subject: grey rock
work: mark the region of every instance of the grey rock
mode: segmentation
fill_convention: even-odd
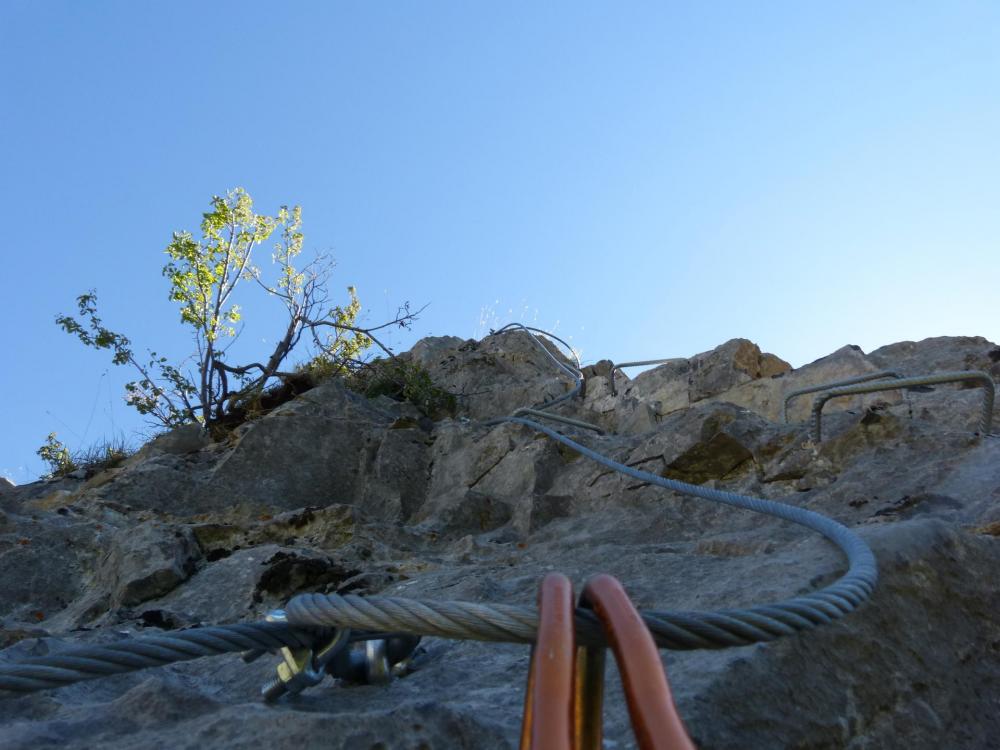
[[[427,433],[418,428],[404,426],[399,428],[390,428],[379,445],[370,470],[366,476],[363,504],[367,513],[382,520],[399,521],[410,519],[418,511],[426,499],[431,465],[430,449],[431,441]],[[404,425],[411,424],[407,420]]]
[[[523,330],[486,337],[480,343],[472,340],[464,342],[452,336],[417,342],[414,358],[425,367],[435,384],[456,396],[460,415],[475,419],[483,419],[511,414],[517,408],[542,402],[562,395],[572,387],[572,381],[554,367],[549,355],[566,364],[572,364],[557,347],[546,339],[541,339],[549,353],[544,352]]]
[[[190,453],[202,449],[210,442],[207,433],[200,424],[189,424],[175,429],[154,439],[149,445],[155,451],[160,451],[165,453],[178,454]]]
[[[0,662],[203,623],[255,620],[301,591],[342,592],[532,605],[545,572],[563,570],[579,589],[597,571],[618,576],[638,607],[689,610],[741,607],[808,593],[841,575],[845,561],[826,539],[776,519],[710,503],[611,472],[523,426],[478,422],[567,391],[569,382],[528,338],[519,333],[474,342],[448,337],[422,340],[406,355],[460,396],[458,419],[428,422],[404,403],[365,399],[332,380],[242,427],[231,440],[184,452],[147,450],[120,470],[88,480],[38,483],[0,490]],[[947,386],[920,393],[889,392],[827,404],[822,444],[811,443],[806,423],[811,397],[793,402],[791,424],[780,421],[783,396],[796,389],[883,368],[986,368],[994,345],[972,338],[905,342],[866,355],[852,346],[793,371],[743,339],[620,382],[613,395],[607,362],[585,368],[586,395],[558,407],[561,414],[602,424],[604,436],[560,426],[561,431],[611,457],[654,474],[790,503],[831,516],[867,538],[879,559],[881,580],[872,600],[842,620],[796,636],[736,650],[662,653],[676,703],[699,748],[765,747],[862,748],[988,748],[1000,731],[1000,624],[995,572],[1000,561],[1000,441],[971,434],[981,393]],[[410,674],[382,687],[325,684],[267,707],[256,699],[261,683],[273,676],[274,657],[245,664],[236,656],[196,660],[0,701],[0,745],[12,748],[300,747],[385,748],[517,747],[529,657],[527,646],[428,638]],[[636,747],[615,669],[609,668],[605,712],[606,747]]]
[[[81,493],[73,499],[74,504],[83,507],[103,506],[123,509],[127,512],[136,511],[150,511],[181,516],[202,512],[213,506],[204,507],[191,502],[191,496],[204,479],[204,474],[211,465],[207,457],[201,461],[192,456],[151,452],[147,457],[129,465],[113,475],[109,481],[92,488],[84,487]]]
[[[215,463],[204,477],[190,489],[177,513],[188,515],[237,508],[247,517],[311,506],[323,506],[333,503],[349,503],[359,496],[363,487],[362,475],[376,458],[379,446],[392,417],[361,396],[348,390],[338,381],[330,381],[277,408],[246,431],[234,446]],[[276,473],[272,469],[276,459],[296,470]]]
[[[762,353],[757,345],[745,339],[733,339],[711,351],[696,355],[689,359],[676,359],[640,374],[624,387],[624,396],[631,396],[643,401],[657,403],[657,412],[662,416],[700,401],[730,391],[738,385],[765,378],[774,378],[792,369],[787,363],[772,354]]]
[[[691,371],[689,396],[692,403],[711,397],[730,389],[740,383],[765,377],[772,377],[788,371],[792,368],[784,361],[772,354],[763,354],[757,345],[745,339],[733,339],[710,352],[697,356],[691,360]]]
[[[415,519],[418,523],[418,529],[446,534],[450,536],[487,532],[503,526],[510,521],[513,515],[513,509],[509,503],[474,490],[466,490],[433,497],[424,507],[420,515]]]
[[[108,553],[99,563],[97,573],[98,587],[110,594],[112,605],[132,606],[164,594],[174,589],[194,572],[200,553],[191,530],[181,527],[167,526],[154,522],[144,522],[118,532],[112,539]]]
[[[980,370],[990,373],[996,378],[1000,373],[1000,347],[982,337],[932,337],[918,342],[906,341],[887,345],[871,352],[868,357],[881,368],[899,370],[904,376],[916,376],[943,371]]]
[[[59,627],[58,618],[54,624],[53,619],[72,602],[87,592],[88,576],[100,545],[107,542],[106,532],[93,523],[56,514],[22,515],[6,512],[0,518],[0,563],[4,572],[0,579],[0,617],[4,627],[15,628],[28,626]]]
[[[447,365],[448,360],[464,347],[475,345],[474,340],[466,340],[452,336],[441,336],[437,337],[426,337],[418,341],[407,354],[417,365],[426,370],[436,369]]]
[[[775,378],[762,378],[738,386],[714,398],[747,408],[771,421],[781,421],[783,405],[787,396],[798,390],[834,382],[885,369],[874,362],[856,346],[846,346],[827,356]],[[879,404],[897,404],[903,400],[899,391],[883,391],[877,393],[837,398],[828,401],[824,407],[824,414],[837,412],[850,411],[860,414],[868,407]],[[810,393],[792,398],[788,403],[788,420],[793,423],[808,422],[816,393]]]
[[[350,542],[355,536],[357,521],[357,511],[353,506],[332,504],[322,507],[307,507],[273,516],[265,514],[254,520],[243,519],[196,523],[189,527],[204,555],[210,560],[223,558],[241,549],[270,544],[301,544],[321,550],[335,550]]]

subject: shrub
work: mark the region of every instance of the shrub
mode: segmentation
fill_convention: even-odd
[[[91,474],[119,466],[137,451],[123,438],[106,440],[73,453],[61,442],[54,432],[49,434],[44,445],[35,452],[50,466],[50,471],[45,478],[64,477],[78,470]]]
[[[141,413],[149,415],[167,428],[197,421],[209,426],[225,419],[227,411],[237,406],[247,411],[273,382],[295,376],[282,370],[283,363],[303,338],[333,365],[350,367],[358,363],[366,349],[373,344],[392,354],[373,333],[392,324],[407,328],[415,316],[404,303],[393,321],[369,328],[356,325],[361,306],[353,287],[347,287],[348,299],[345,305],[332,305],[325,285],[332,270],[332,261],[322,255],[301,268],[295,265],[303,246],[300,208],[282,206],[275,216],[255,214],[249,193],[239,188],[211,200],[211,210],[203,215],[197,240],[189,231],[175,232],[165,251],[170,259],[161,271],[169,282],[169,298],[180,306],[180,323],[193,329],[196,351],[185,361],[174,364],[150,350],[148,359],[135,353],[127,337],[108,328],[97,315],[97,295],[93,290],[77,298],[79,318],[57,315],[56,323],[89,347],[111,350],[113,364],[133,366],[141,378],[126,385],[127,401]],[[277,342],[265,360],[235,366],[227,361],[227,340],[237,336],[237,325],[243,325],[241,310],[234,295],[242,281],[254,284],[285,307],[287,314],[285,329],[271,339]],[[253,262],[253,251],[277,232],[281,235],[273,247],[270,281]]]
[[[50,432],[47,437],[46,442],[35,452],[50,466],[50,471],[45,477],[62,477],[78,469],[65,445],[58,440],[55,432]]]
[[[350,388],[371,398],[384,395],[398,401],[405,401],[414,405],[425,415],[435,419],[454,415],[456,407],[456,400],[454,395],[434,384],[429,373],[418,365],[400,358],[387,360],[378,360],[355,372],[348,376],[347,383]]]

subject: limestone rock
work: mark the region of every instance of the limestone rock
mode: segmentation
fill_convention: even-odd
[[[996,378],[1000,373],[1000,347],[982,337],[945,337],[928,338],[918,342],[904,341],[882,347],[870,353],[869,358],[881,368],[899,370],[904,376],[911,377],[945,371],[980,370],[993,374]]]
[[[639,608],[683,611],[742,607],[809,593],[842,574],[846,562],[828,541],[796,525],[667,490],[593,462],[523,426],[484,420],[566,392],[571,383],[523,332],[473,342],[451,337],[426,338],[404,355],[427,369],[439,384],[460,395],[458,417],[433,423],[406,404],[362,397],[331,380],[241,427],[224,443],[191,442],[188,450],[146,449],[120,469],[82,481],[67,479],[0,488],[0,662],[208,623],[256,620],[302,591],[321,591],[534,605],[540,579],[552,569],[567,573],[578,590],[597,571],[617,575]],[[988,748],[1000,732],[1000,631],[995,573],[1000,562],[1000,441],[972,434],[982,393],[945,386],[926,392],[889,391],[827,404],[822,443],[809,440],[810,395],[791,402],[789,425],[781,420],[784,397],[796,389],[883,369],[992,369],[995,346],[981,338],[948,338],[887,346],[868,355],[851,346],[795,370],[741,338],[629,379],[602,361],[583,369],[587,393],[558,407],[559,413],[603,425],[602,436],[558,424],[558,429],[598,452],[651,474],[788,503],[833,517],[870,541],[882,576],[872,599],[842,621],[745,649],[663,653],[678,709],[699,748]],[[257,701],[260,685],[275,674],[272,656],[247,664],[236,656],[201,659],[13,698],[0,696],[0,746],[17,750],[46,746],[76,748],[442,748],[517,747],[530,649],[524,645],[430,639],[424,641],[410,673],[385,686],[321,685],[267,707]],[[609,668],[605,710],[606,747],[636,747],[615,670]]]
[[[362,491],[361,474],[375,457],[391,416],[375,407],[364,397],[349,391],[337,381],[315,388],[277,408],[246,431],[234,447],[213,466],[207,476],[192,489],[185,505],[188,514],[239,506],[250,516],[311,506],[353,502]],[[294,471],[276,472],[272,470],[275,460],[296,467]]]
[[[426,499],[431,467],[430,447],[432,439],[420,428],[404,426],[397,429],[389,429],[379,445],[365,483],[363,504],[369,514],[377,518],[393,521],[402,521],[413,517]]]
[[[430,370],[442,367],[451,358],[455,357],[457,352],[465,347],[475,344],[474,340],[466,340],[453,336],[441,336],[437,337],[426,337],[418,341],[407,354],[417,365],[426,370]]]
[[[101,528],[88,521],[57,513],[20,514],[5,512],[0,518],[0,556],[4,573],[0,578],[0,620],[6,627],[47,625],[76,598],[83,596],[88,586],[87,573],[105,536]]]
[[[158,436],[142,448],[142,452],[144,457],[158,453],[179,454],[191,453],[200,450],[209,444],[209,438],[203,427],[198,422],[179,427]]]
[[[470,340],[462,343],[453,336],[419,342],[414,348],[413,358],[427,370],[435,384],[455,395],[461,415],[477,420],[506,415],[521,407],[539,403],[562,395],[572,387],[572,380],[554,368],[551,357],[566,364],[572,364],[558,348],[544,337],[540,339],[549,353],[541,350],[528,334],[521,330],[487,337],[479,342]]]
[[[781,421],[783,406],[787,397],[795,391],[858,376],[884,369],[872,361],[859,347],[845,346],[829,355],[797,369],[786,372],[777,378],[761,379],[740,385],[716,397],[716,399],[743,406],[772,421]],[[850,411],[860,414],[869,406],[882,403],[893,404],[900,403],[902,398],[899,391],[883,391],[877,393],[831,399],[824,407],[824,414],[845,411]],[[811,415],[813,400],[819,393],[809,393],[795,397],[788,402],[787,414],[790,423],[806,423]]]
[[[729,391],[740,384],[765,378],[776,377],[792,369],[787,363],[772,354],[762,353],[757,345],[745,339],[733,339],[711,351],[696,355],[690,359],[680,359],[671,361],[639,375],[625,388],[625,395],[652,402],[658,402],[657,412],[662,415]]]
[[[694,357],[691,362],[691,370],[689,395],[691,403],[716,395],[729,389],[742,382],[758,379],[765,376],[771,377],[792,369],[789,365],[774,355],[763,355],[757,345],[745,339],[733,339],[710,352]]]
[[[690,392],[691,364],[688,359],[678,359],[660,365],[637,376],[623,389],[623,395],[655,404],[658,414],[666,414],[687,407],[691,402]]]
[[[118,532],[112,539],[109,551],[99,564],[97,574],[99,587],[110,594],[112,605],[133,606],[171,591],[194,572],[200,552],[189,529],[178,527],[166,527],[154,522],[146,522]]]

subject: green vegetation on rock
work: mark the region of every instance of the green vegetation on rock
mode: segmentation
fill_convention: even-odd
[[[187,231],[175,232],[165,251],[170,259],[161,271],[169,283],[169,299],[179,305],[181,323],[194,331],[195,352],[177,364],[150,350],[147,357],[136,354],[129,338],[106,327],[97,314],[97,294],[92,290],[77,298],[78,316],[58,315],[56,323],[89,347],[111,350],[114,365],[131,365],[141,377],[126,385],[126,399],[136,410],[169,428],[197,421],[209,427],[265,411],[260,404],[266,394],[274,394],[302,374],[282,370],[283,364],[303,338],[315,354],[309,368],[329,374],[350,372],[363,364],[362,354],[374,343],[391,355],[372,333],[391,324],[406,327],[415,317],[404,303],[393,321],[369,328],[357,325],[361,307],[354,288],[349,286],[346,304],[332,305],[326,287],[333,261],[322,255],[301,267],[295,265],[304,245],[300,207],[282,206],[274,216],[254,213],[252,197],[240,187],[222,196],[214,196],[200,224],[200,238]],[[234,294],[240,286],[255,286],[284,305],[288,316],[284,330],[269,338],[277,342],[265,359],[242,364],[229,363],[227,349],[244,324],[242,310]],[[252,261],[255,249],[276,234],[270,271],[267,275]],[[57,450],[45,460],[58,460]],[[297,388],[286,388],[294,396]]]
[[[66,476],[76,471],[81,470],[90,475],[120,465],[137,451],[122,438],[102,441],[89,447],[73,453],[58,439],[56,433],[52,432],[48,435],[45,443],[35,452],[49,465],[50,471],[46,477],[55,478]]]
[[[388,360],[378,360],[350,375],[347,380],[348,386],[370,398],[376,398],[384,395],[398,401],[405,401],[411,403],[427,416],[437,418],[454,415],[456,407],[456,400],[454,395],[434,384],[429,373],[418,365],[401,358],[395,358]]]

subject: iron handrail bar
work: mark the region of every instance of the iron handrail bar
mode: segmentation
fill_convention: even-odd
[[[903,376],[892,370],[872,372],[845,379],[826,383],[795,390],[786,395],[783,402],[782,413],[783,422],[788,423],[788,404],[793,398],[811,393],[847,386],[869,381],[893,378],[902,380]]]
[[[995,385],[990,375],[981,371],[960,371],[940,373],[896,380],[889,382],[865,383],[837,388],[823,393],[814,400],[812,412],[813,418],[813,439],[815,443],[821,442],[822,436],[821,427],[822,409],[826,402],[838,396],[851,395],[954,382],[974,382],[984,389],[983,407],[979,425],[979,435],[988,435],[990,431],[995,394]]]
[[[679,360],[681,358],[666,358],[662,359],[656,359],[618,363],[611,362],[609,377],[612,396],[617,396],[617,391],[614,378],[616,370],[631,367],[665,364]]]

